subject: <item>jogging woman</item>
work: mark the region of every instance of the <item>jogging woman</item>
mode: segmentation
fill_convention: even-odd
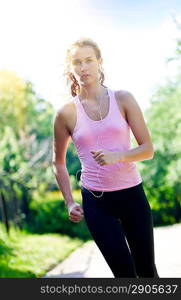
[[[154,151],[150,135],[141,110],[133,95],[125,90],[115,91],[103,85],[104,79],[104,73],[102,67],[103,61],[99,47],[92,39],[80,38],[67,48],[66,65],[66,76],[71,88],[71,100],[65,104],[57,111],[54,122],[53,165],[56,178],[68,209],[69,217],[72,222],[80,222],[84,217],[89,230],[94,240],[116,278],[125,277],[131,278],[140,277],[158,277],[155,262],[152,212],[144,190],[141,176],[135,162],[153,158]],[[81,164],[81,182],[82,206],[74,201],[72,194],[69,175],[66,166],[66,154],[70,138],[71,138],[76,148]],[[130,128],[139,146],[131,149],[130,136]]]

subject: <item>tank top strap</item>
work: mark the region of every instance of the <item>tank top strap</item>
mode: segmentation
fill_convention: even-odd
[[[91,121],[87,114],[86,113],[81,102],[80,101],[79,97],[78,95],[74,97],[74,102],[76,106],[77,110],[77,116],[80,120],[80,116],[82,120],[87,120],[85,121],[89,122]]]
[[[111,100],[110,105],[111,103],[110,110],[110,116],[111,118],[115,118],[115,119],[119,118],[124,125],[129,126],[129,125],[122,115],[122,113],[121,113],[116,99],[115,92],[117,91],[110,89],[109,88],[110,102]]]
[[[110,100],[110,108],[109,106],[110,112],[109,112],[112,119],[114,116],[114,118],[120,115],[119,110],[119,109],[115,96],[115,91],[109,88],[108,87],[108,92]]]
[[[76,107],[77,114],[77,118],[79,121],[79,118],[80,120],[79,115],[84,115],[84,111],[82,106],[78,98],[78,94],[77,96],[73,97],[73,101]]]

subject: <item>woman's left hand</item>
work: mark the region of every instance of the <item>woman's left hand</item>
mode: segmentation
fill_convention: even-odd
[[[96,150],[89,151],[91,152],[93,157],[98,164],[101,165],[107,165],[116,163],[121,161],[123,156],[123,153],[121,152],[113,152],[103,149],[95,151]]]

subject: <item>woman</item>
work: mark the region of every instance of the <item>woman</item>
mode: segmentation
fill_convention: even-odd
[[[130,92],[122,90],[114,91],[103,85],[104,75],[102,68],[103,61],[99,47],[92,39],[81,38],[71,45],[67,51],[66,64],[67,68],[65,73],[71,85],[72,100],[65,104],[56,114],[54,122],[54,142],[53,161],[54,171],[59,187],[62,192],[68,209],[69,217],[72,222],[80,222],[84,216],[88,229],[113,273],[115,277],[158,277],[154,259],[154,248],[153,225],[151,210],[144,191],[141,177],[134,162],[153,158],[154,151],[151,139],[140,108],[136,101]],[[82,207],[73,200],[68,172],[66,166],[66,153],[70,137],[76,147],[82,168],[81,181]],[[131,129],[139,146],[130,150],[130,130]]]

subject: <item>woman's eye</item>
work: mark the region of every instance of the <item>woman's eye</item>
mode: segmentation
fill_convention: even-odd
[[[73,65],[80,65],[80,61],[75,61],[74,60]],[[91,59],[87,59],[86,62],[91,62],[93,60]]]
[[[85,61],[90,62],[92,61],[92,59],[88,59]]]

